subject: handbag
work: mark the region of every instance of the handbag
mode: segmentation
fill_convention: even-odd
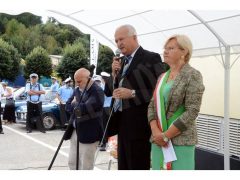
[[[14,106],[14,102],[15,103],[13,98],[8,98],[10,99],[6,99],[6,103],[5,106]]]

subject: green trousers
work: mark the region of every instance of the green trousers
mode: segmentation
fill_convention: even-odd
[[[174,149],[176,154],[177,160],[172,162],[172,170],[194,170],[195,168],[195,147],[194,145],[188,146],[183,146],[173,145]],[[162,169],[160,167],[161,161],[163,161],[163,159],[161,159],[162,149],[158,146],[157,145],[152,143],[151,156],[152,171],[153,170],[158,170]]]

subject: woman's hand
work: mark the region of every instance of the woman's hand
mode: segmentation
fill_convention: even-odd
[[[159,146],[166,146],[167,144],[168,143],[164,142],[163,138],[162,133],[158,127],[157,124],[157,120],[152,120],[150,123],[152,134],[153,142]]]
[[[162,133],[159,129],[157,130],[152,130],[152,134],[154,143],[158,145],[159,146],[166,146],[167,144],[163,139]]]

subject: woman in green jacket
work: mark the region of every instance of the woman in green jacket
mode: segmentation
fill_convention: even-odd
[[[152,157],[152,169],[178,169],[191,170],[195,168],[195,147],[197,140],[196,119],[200,110],[200,109],[204,87],[201,73],[188,64],[192,54],[192,44],[189,38],[184,35],[176,35],[169,38],[166,42],[164,48],[164,62],[170,66],[170,69],[160,77],[156,86],[154,94],[148,108],[148,118],[152,133],[151,141],[152,145],[151,155]]]

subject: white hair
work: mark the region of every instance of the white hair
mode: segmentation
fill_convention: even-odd
[[[126,28],[128,31],[128,36],[135,36],[133,35],[137,36],[137,34],[136,30],[133,26],[129,24],[124,24],[126,25],[123,25],[116,29]]]

